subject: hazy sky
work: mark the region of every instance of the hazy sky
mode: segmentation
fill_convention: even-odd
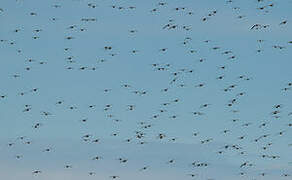
[[[267,0],[235,0],[231,3],[221,0],[181,0],[165,1],[166,5],[158,5],[163,1],[103,0],[50,0],[46,1],[28,0],[0,0],[0,55],[1,59],[0,72],[0,179],[14,180],[19,179],[109,179],[115,174],[121,179],[222,179],[226,180],[243,179],[288,179],[292,177],[292,135],[291,131],[292,109],[292,71],[292,41],[291,12],[292,0],[273,1]],[[208,167],[192,167],[194,161],[198,163],[207,163]],[[139,139],[135,138],[135,131],[142,131],[145,137]],[[176,25],[175,29],[162,28],[167,24]],[[253,166],[239,168],[245,161]],[[91,135],[87,143],[82,137],[87,134]],[[141,122],[152,127],[143,130]],[[224,149],[225,145],[241,147],[237,150],[231,147]],[[261,25],[260,29],[250,29],[255,24]],[[127,163],[120,163],[119,158],[128,159]],[[157,138],[160,133],[167,136],[161,139]],[[36,170],[41,170],[40,174],[31,174]],[[93,143],[93,139],[100,139],[99,143]],[[101,160],[91,160],[98,155]],[[134,110],[129,110],[129,105],[133,105]],[[197,111],[204,115],[193,115]],[[81,21],[87,18],[95,21]],[[197,174],[193,178],[187,174]],[[261,136],[259,142],[253,141]],[[146,165],[149,169],[141,171]],[[176,77],[175,83],[169,83]],[[51,152],[44,152],[48,147]],[[174,158],[174,163],[167,163]],[[196,87],[202,83],[204,87]],[[162,91],[168,87],[167,93]],[[240,121],[232,122],[233,118]],[[257,9],[264,6],[264,10]],[[111,51],[104,48],[111,47]],[[130,87],[123,87],[127,83]],[[95,173],[92,177],[89,172]]]

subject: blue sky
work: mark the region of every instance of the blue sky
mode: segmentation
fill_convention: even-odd
[[[1,172],[0,177],[11,180],[18,179],[91,179],[95,178],[108,179],[113,175],[118,175],[122,179],[194,179],[186,174],[194,173],[198,174],[197,179],[288,179],[283,174],[292,174],[291,143],[291,129],[288,125],[291,121],[291,90],[283,91],[292,82],[291,43],[291,0],[277,2],[265,0],[263,2],[234,0],[234,2],[203,0],[194,1],[188,0],[167,2],[166,6],[158,6],[159,1],[95,1],[75,0],[53,1],[20,0],[14,1],[3,0],[0,4],[0,40],[1,65],[0,70],[0,95],[4,96],[0,101],[0,164]],[[83,142],[82,135],[91,134],[90,140],[101,139],[99,144]],[[192,168],[191,163],[195,161],[209,163],[207,168]],[[177,28],[172,30],[162,29],[171,19]],[[269,25],[267,29],[250,30],[254,24]],[[224,150],[224,146],[235,144],[243,148],[239,150],[230,149]],[[145,137],[140,140],[135,138],[135,131],[143,131]],[[248,168],[240,168],[241,164],[246,161],[255,165]],[[150,124],[152,128],[142,129],[138,122]],[[263,154],[281,157],[276,159],[260,158]],[[117,159],[121,157],[128,159],[127,163],[121,165]],[[270,113],[278,109],[280,118],[275,118]],[[202,19],[216,9],[216,13],[203,22]],[[269,135],[257,143],[253,140],[263,135]],[[176,83],[169,84],[174,77],[173,73],[178,73]],[[96,18],[96,21],[84,22],[82,18]],[[161,140],[156,136],[161,132],[167,136]],[[231,108],[227,106],[234,97],[236,101]],[[25,105],[30,105],[31,111],[23,112]],[[41,174],[33,176],[33,170],[42,170]],[[160,71],[151,65],[156,64],[166,71]],[[224,93],[226,88],[233,84],[237,86]],[[133,91],[146,92],[146,95],[136,95]],[[103,158],[97,161],[90,160],[97,155]],[[71,164],[73,169],[64,169],[65,164]],[[150,166],[145,172],[138,170],[145,166]],[[202,144],[201,141],[212,138],[211,142]],[[199,111],[205,115],[197,116],[192,114]],[[175,159],[175,164],[166,164],[171,159]],[[268,12],[256,9],[265,6]],[[103,110],[108,104],[112,107],[107,111]],[[134,105],[134,111],[129,110],[128,105]],[[183,26],[192,27],[189,31],[184,30]],[[47,148],[52,148],[51,152],[42,152]],[[50,116],[44,116],[43,112],[50,112]],[[95,176],[89,176],[88,172],[95,172]],[[92,8],[88,3],[95,4],[97,8]],[[258,128],[263,123],[267,123],[266,127]],[[281,104],[281,108],[275,109],[276,104]],[[231,131],[226,134],[221,132],[227,129]],[[40,128],[32,127],[40,122]],[[225,76],[222,80],[215,79],[220,76]],[[130,143],[124,142],[128,138],[132,139]],[[271,143],[267,150],[261,149]],[[149,12],[156,7],[158,12]],[[204,87],[195,87],[203,82]],[[240,119],[235,124],[231,119]],[[87,119],[87,123],[82,123],[81,119]],[[176,142],[171,142],[171,138],[177,138]],[[125,8],[120,10],[111,5]],[[233,51],[229,54],[222,54],[226,51]],[[109,45],[113,50],[105,50]],[[25,136],[24,140],[20,140],[19,136]],[[245,176],[240,176],[239,172],[244,172]],[[14,157],[21,154],[20,160]],[[200,107],[205,104],[209,105],[205,108]],[[122,87],[129,83],[129,88]],[[104,89],[111,89],[107,94]],[[199,133],[195,138],[192,133]],[[225,151],[221,156],[218,151]],[[69,64],[70,58],[75,62]],[[160,113],[161,108],[167,112]],[[272,46],[286,47],[281,49]],[[278,25],[286,20],[286,24]],[[130,33],[130,29],[138,32]],[[264,40],[261,44],[256,40]],[[166,92],[162,92],[166,88],[170,89]],[[60,5],[59,9],[52,6]],[[72,41],[65,38],[73,37]],[[273,7],[267,6],[273,2]],[[40,32],[33,31],[41,28]],[[235,114],[232,110],[240,111]],[[151,117],[159,114],[158,118]],[[130,5],[136,9],[129,9]],[[243,96],[236,95],[243,92]],[[240,14],[243,18],[237,19]],[[17,73],[20,77],[14,78]],[[13,146],[7,147],[10,142]],[[36,16],[29,15],[34,12]],[[244,136],[242,140],[237,138]],[[165,52],[160,50],[166,48]]]

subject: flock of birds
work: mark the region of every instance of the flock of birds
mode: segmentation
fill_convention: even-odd
[[[72,175],[73,180],[75,172],[81,172],[80,179],[207,179],[292,179],[292,143],[291,139],[292,117],[291,101],[292,77],[285,77],[285,69],[276,71],[276,81],[281,82],[280,77],[285,80],[280,87],[271,82],[269,87],[262,87],[256,75],[262,76],[266,63],[276,64],[280,61],[288,67],[290,60],[268,60],[269,56],[291,58],[292,40],[277,40],[271,33],[275,29],[289,32],[289,20],[279,18],[276,22],[268,23],[266,19],[256,23],[253,18],[273,17],[282,1],[256,0],[245,2],[230,0],[217,2],[205,1],[156,2],[67,0],[61,1],[37,2],[33,0],[7,1],[0,3],[0,20],[1,24],[0,37],[1,66],[0,109],[2,143],[0,149],[1,154],[0,177],[11,180],[17,179],[17,174],[25,170],[23,177],[42,179],[62,179],[62,176],[52,177],[50,168]],[[228,30],[229,26],[237,26],[243,30],[238,33],[250,35],[247,48],[242,48],[240,40],[236,43],[229,44],[224,42],[228,36],[216,39],[211,38],[222,35],[210,35],[219,29],[217,21],[226,21],[221,15],[223,11],[230,12],[227,18],[233,18],[229,25],[222,25],[230,34],[230,39],[234,30]],[[38,166],[37,160],[42,160],[41,165],[51,161],[54,167]],[[249,11],[244,11],[245,4],[254,4]],[[81,160],[68,156],[73,151]],[[3,161],[9,169],[5,175]],[[251,73],[253,66],[257,67],[255,73]],[[63,149],[67,142],[69,147],[66,151]],[[213,7],[204,9],[206,3]],[[49,143],[51,137],[56,143]],[[108,170],[101,170],[103,165]],[[86,150],[91,149],[95,154]]]

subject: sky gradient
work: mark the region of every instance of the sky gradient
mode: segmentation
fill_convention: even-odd
[[[43,179],[114,179],[110,176],[119,176],[119,179],[222,179],[226,180],[243,179],[288,179],[292,177],[292,134],[291,130],[292,110],[292,68],[291,0],[276,1],[264,0],[260,2],[253,0],[228,2],[224,0],[181,0],[165,1],[165,6],[154,0],[145,1],[121,0],[115,1],[95,0],[91,1],[79,0],[47,1],[25,0],[2,0],[0,4],[0,53],[1,57],[0,74],[0,179],[14,180]],[[208,167],[193,167],[192,162],[207,163]],[[251,167],[239,167],[245,162],[252,163]],[[166,24],[175,25],[175,29],[163,28]],[[254,24],[260,24],[260,29],[250,29]],[[118,158],[127,159],[127,163],[121,163]],[[143,138],[136,138],[139,133],[143,134]],[[101,160],[91,160],[98,155]],[[37,170],[41,170],[40,174],[32,174]],[[81,19],[94,19],[94,21],[85,21]],[[187,174],[197,174],[193,178]],[[253,141],[261,136],[259,142]],[[159,139],[159,134],[166,135]],[[167,163],[173,159],[175,163]],[[146,171],[140,169],[147,166]],[[264,6],[264,10],[257,9]],[[88,134],[90,138],[83,138]],[[193,112],[203,113],[198,115]]]

